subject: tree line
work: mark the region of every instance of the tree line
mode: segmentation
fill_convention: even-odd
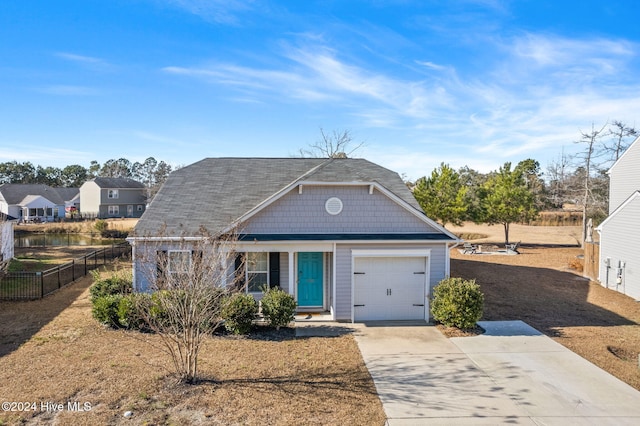
[[[527,223],[536,217],[540,210],[558,210],[569,204],[582,211],[583,242],[586,236],[587,218],[592,218],[597,223],[606,218],[608,211],[609,185],[607,170],[623,153],[638,134],[634,128],[620,121],[613,121],[597,129],[593,124],[590,132],[580,131],[580,138],[575,142],[582,147],[576,155],[568,156],[562,153],[559,159],[549,164],[545,174],[541,169],[538,161],[531,159],[522,160],[513,168],[509,161],[497,170],[484,174],[465,166],[456,171],[444,162],[429,175],[408,184],[427,216],[443,225],[450,224],[458,225],[465,221],[503,225],[505,233],[505,243],[509,244],[509,224],[514,223]]]
[[[97,177],[130,178],[143,183],[151,193],[155,193],[173,170],[172,166],[163,161],[158,161],[152,156],[141,162],[132,162],[125,158],[111,159],[102,164],[96,161],[91,161],[90,166],[86,167],[76,164],[69,165],[62,168],[48,166],[44,167],[39,165],[35,166],[30,162],[23,162],[13,161],[0,163],[0,184],[8,183],[31,184],[44,184],[54,187],[79,187],[85,182]]]

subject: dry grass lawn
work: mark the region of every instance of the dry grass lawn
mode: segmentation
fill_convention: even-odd
[[[349,335],[335,338],[295,338],[291,329],[257,334],[251,338],[213,337],[206,341],[199,361],[204,380],[198,385],[176,385],[166,358],[153,345],[159,345],[156,336],[106,329],[91,318],[88,289],[91,278],[86,278],[38,302],[0,302],[0,395],[3,401],[37,402],[37,410],[33,412],[0,412],[0,424],[58,424],[67,425],[124,424],[254,424],[266,425],[289,424],[343,424],[382,425],[385,417],[372,381],[353,338]],[[40,410],[40,402],[92,404],[89,412],[48,412]],[[122,416],[127,410],[135,413],[129,420]]]

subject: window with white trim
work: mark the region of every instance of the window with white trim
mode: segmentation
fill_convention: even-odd
[[[119,198],[119,194],[118,189],[108,189],[107,193],[109,199],[115,199]]]
[[[137,205],[137,211],[139,212],[143,211],[144,206],[142,205]]]
[[[261,292],[263,287],[269,284],[269,252],[248,252],[246,259],[246,272],[247,292]]]
[[[172,274],[188,273],[191,265],[192,257],[192,252],[188,250],[169,250],[168,253],[168,260],[167,264],[168,272]]]
[[[109,205],[108,208],[108,214],[111,215],[119,215],[119,206],[117,205]]]

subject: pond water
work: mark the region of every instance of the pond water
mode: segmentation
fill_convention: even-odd
[[[59,246],[77,246],[100,245],[109,245],[124,241],[121,239],[105,239],[99,238],[97,234],[82,234],[70,233],[52,234],[32,233],[16,234],[14,239],[15,247]]]

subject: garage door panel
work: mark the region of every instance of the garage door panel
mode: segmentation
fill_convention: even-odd
[[[425,315],[426,257],[357,257],[354,261],[354,317],[356,321],[373,320],[401,320],[424,319]]]

